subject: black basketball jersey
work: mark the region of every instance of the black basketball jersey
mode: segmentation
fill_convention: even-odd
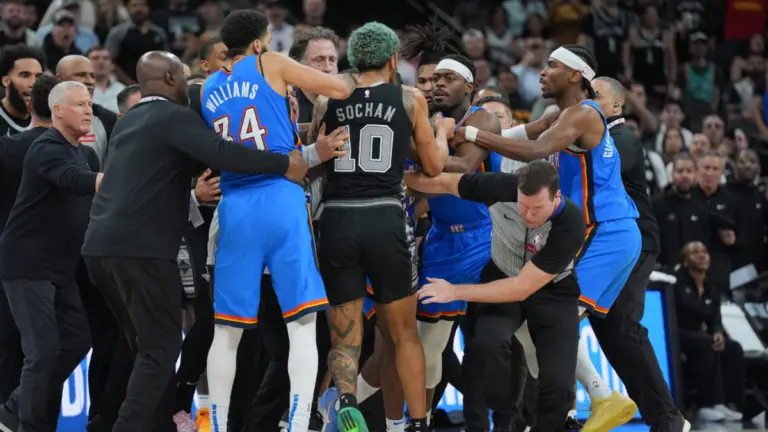
[[[403,103],[403,93],[400,86],[389,83],[381,83],[373,86],[357,88],[347,100],[329,100],[323,119],[328,133],[342,126],[347,127],[350,137],[343,148],[349,151],[348,156],[336,158],[326,162],[327,180],[323,190],[323,200],[393,197],[401,198],[403,192],[402,183],[405,163],[412,135],[412,125]]]

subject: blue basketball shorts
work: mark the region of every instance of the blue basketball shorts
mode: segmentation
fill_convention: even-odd
[[[313,312],[327,308],[328,303],[323,282],[319,272],[308,206],[304,190],[298,185],[283,179],[250,188],[227,189],[218,207],[220,230],[216,254],[214,288],[214,306],[216,323],[246,328],[255,326],[258,322],[261,277],[266,266],[270,270],[274,287],[285,321],[291,321]]]
[[[602,222],[587,227],[586,239],[584,245],[575,260],[575,272],[581,292],[579,300],[580,306],[585,307],[592,315],[604,317],[620,293],[631,273],[640,254],[642,243],[641,236],[635,219],[622,219]]]
[[[427,277],[444,279],[453,284],[471,284],[479,282],[482,270],[491,258],[491,247],[492,223],[490,219],[472,224],[456,225],[447,225],[436,223],[430,229],[424,241],[422,256],[419,287],[427,283]],[[422,321],[433,322],[440,320],[453,320],[466,313],[467,303],[463,301],[456,301],[444,304],[431,303],[427,304],[419,302],[417,312],[417,318]]]

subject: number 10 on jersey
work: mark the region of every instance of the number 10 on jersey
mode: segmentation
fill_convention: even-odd
[[[345,126],[345,133],[349,134],[350,138],[342,146],[340,150],[349,152],[346,156],[336,158],[334,162],[334,172],[344,173],[356,172],[358,166],[363,171],[367,173],[385,173],[392,167],[392,158],[394,133],[388,125],[374,124],[369,124],[362,127],[359,131],[359,138],[357,160],[352,156],[351,141],[351,134],[348,126]]]
[[[242,119],[240,123],[240,128],[238,134],[237,142],[242,143],[246,143],[251,140],[256,150],[268,150],[264,138],[268,134],[266,129],[260,125],[257,113],[255,107],[247,107],[243,112]],[[230,116],[226,115],[213,120],[214,131],[224,139],[231,141],[236,141],[229,133],[230,129]]]

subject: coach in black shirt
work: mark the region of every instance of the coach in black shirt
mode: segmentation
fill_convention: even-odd
[[[53,88],[49,97],[53,115],[53,127],[37,138],[27,153],[24,162],[24,171],[17,199],[0,240],[0,278],[23,342],[25,361],[21,382],[6,404],[4,414],[18,410],[22,430],[55,430],[58,417],[57,405],[51,402],[60,399],[60,388],[71,372],[87,353],[90,347],[90,334],[75,275],[92,199],[102,179],[102,174],[92,171],[78,149],[80,137],[88,133],[93,115],[90,94],[83,84],[65,81]],[[0,421],[9,430],[17,430],[12,419],[7,416]]]
[[[624,125],[623,108],[626,99],[626,89],[616,79],[601,77],[591,82],[598,96],[597,100],[606,116],[610,133],[621,160],[621,171],[624,187],[638,209],[639,215],[637,222],[642,238],[641,254],[630,276],[606,318],[589,317],[590,323],[606,356],[626,385],[629,395],[637,404],[643,419],[660,431],[681,432],[684,421],[677,408],[665,382],[656,357],[647,335],[647,329],[640,324],[644,311],[645,292],[660,250],[659,230],[647,190],[644,156],[642,143],[630,128]]]
[[[186,105],[189,101],[187,85],[179,59],[170,53],[153,51],[143,55],[137,66],[137,74],[143,99],[119,119],[111,137],[103,187],[94,199],[90,222],[82,250],[93,281],[102,291],[130,341],[142,341],[134,350],[137,356],[126,397],[113,430],[117,432],[131,432],[147,430],[163,391],[170,382],[181,345],[181,282],[176,260],[188,219],[191,179],[208,167],[241,173],[283,174],[294,181],[303,180],[308,167],[299,152],[284,155],[257,151],[221,138],[208,128],[204,121]]]

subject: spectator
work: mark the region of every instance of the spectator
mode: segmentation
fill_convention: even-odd
[[[2,30],[0,33],[0,48],[8,45],[23,44],[30,46],[40,46],[40,41],[34,32],[25,24],[24,17],[25,4],[24,0],[5,0],[2,4]]]
[[[130,21],[113,28],[108,35],[105,45],[115,64],[115,73],[120,81],[127,85],[136,83],[136,65],[140,57],[147,52],[159,50],[167,50],[169,46],[165,30],[149,22],[149,8],[147,0],[127,0],[127,6],[130,17]]]
[[[25,2],[23,10],[23,20],[24,26],[28,29],[33,29],[38,27],[38,12],[37,7],[34,3],[30,2]]]
[[[482,29],[486,27],[488,23],[488,19],[486,9],[483,5],[481,0],[465,0],[458,3],[453,15],[461,26],[466,29]]]
[[[94,32],[98,38],[100,45],[105,42],[110,30],[114,27],[129,20],[128,12],[119,0],[98,0],[96,11],[96,22],[94,28]]]
[[[213,0],[204,0],[198,9],[198,13],[203,23],[205,32],[210,32],[217,33],[221,27],[224,17],[224,11],[222,8],[223,5],[217,1]]]
[[[685,119],[685,114],[679,101],[675,100],[669,100],[665,104],[660,116],[661,124],[656,136],[655,147],[656,152],[663,153],[663,145],[666,135],[667,128],[676,128],[680,129],[685,147],[689,149],[693,134],[690,130],[682,127]]]
[[[736,221],[736,235],[739,248],[733,251],[731,255],[732,267],[735,270],[748,265],[754,265],[758,272],[765,268],[766,248],[766,227],[768,223],[768,203],[764,194],[757,185],[757,180],[760,174],[760,166],[757,154],[751,149],[740,150],[736,162],[735,176],[727,183],[727,188],[734,198]]]
[[[734,58],[730,70],[730,75],[731,83],[729,87],[735,94],[734,102],[739,104],[741,111],[747,111],[750,107],[754,93],[758,90],[758,86],[764,83],[765,69],[765,60],[762,53],[758,52],[750,52],[746,59],[739,57]]]
[[[197,50],[196,40],[202,33],[204,29],[202,21],[195,11],[190,6],[190,0],[170,0],[167,8],[155,11],[151,15],[151,21],[166,32],[172,52],[181,58],[188,58],[191,50]]]
[[[738,421],[742,419],[742,414],[736,410],[728,407],[726,403],[734,407],[738,406],[743,402],[744,388],[744,361],[742,348],[738,343],[726,337],[722,326],[720,310],[721,302],[718,287],[710,282],[707,276],[711,261],[707,248],[702,242],[688,242],[683,250],[683,265],[676,275],[675,298],[680,349],[685,358],[682,367],[686,388],[696,388],[695,401],[698,408],[698,419],[705,421],[719,421],[723,420]]]
[[[628,37],[628,33],[633,21],[633,17],[629,11],[620,7],[618,0],[603,0],[600,5],[593,7],[592,11],[586,16],[583,30],[588,44],[592,45],[594,54],[598,60],[599,66],[598,75],[621,79],[626,79],[623,75],[625,70],[622,61],[621,50]]]
[[[47,59],[46,69],[51,70],[55,70],[56,66],[61,59],[68,55],[80,55],[83,53],[74,45],[74,40],[76,32],[76,25],[75,16],[66,9],[62,9],[55,14],[53,20],[54,24],[51,32],[44,37],[42,47]]]
[[[582,33],[582,22],[589,9],[579,0],[551,0],[548,12],[548,20],[553,41],[556,47],[567,44],[574,44],[578,43],[580,34]]]
[[[703,121],[703,132],[708,136],[713,147],[718,148],[723,142],[725,134],[725,124],[722,118],[715,114],[712,114],[705,117]]]
[[[267,17],[270,23],[269,27],[271,34],[270,51],[287,52],[292,44],[294,35],[294,30],[293,26],[286,22],[286,11],[284,6],[280,0],[272,0],[266,3],[267,9]]]
[[[322,26],[324,23],[324,18],[326,10],[326,0],[303,0],[304,23],[308,26],[312,27],[315,26]]]
[[[62,8],[67,8],[76,15],[78,23],[82,26],[84,30],[93,30],[96,21],[95,8],[92,0],[53,0],[50,4],[39,24],[41,29],[52,25],[54,13]],[[86,51],[89,47],[82,50]]]
[[[114,67],[109,52],[103,46],[96,46],[89,52],[87,56],[93,66],[95,77],[95,88],[93,94],[93,102],[100,105],[118,114],[118,107],[116,97],[119,92],[126,87],[113,76]]]
[[[517,75],[513,72],[509,66],[502,66],[498,71],[496,75],[498,79],[497,87],[506,97],[512,112],[513,118],[520,123],[526,123],[530,121],[532,104],[524,101],[519,93],[519,80]]]
[[[74,43],[77,49],[81,52],[87,52],[90,48],[99,43],[99,39],[93,32],[93,22],[89,25],[82,24],[83,12],[81,6],[89,5],[92,9],[93,5],[89,0],[62,0],[59,7],[52,12],[50,7],[37,31],[37,35],[40,40],[44,41],[46,36],[51,33],[56,23],[56,19],[57,13],[62,10],[70,12],[74,18],[75,30]],[[58,0],[53,2],[58,4]]]
[[[123,115],[126,111],[139,102],[141,98],[140,89],[139,85],[131,85],[122,90],[117,96],[117,102],[119,110],[119,115]]]
[[[702,133],[698,133],[693,135],[691,146],[689,152],[694,161],[698,161],[700,157],[706,153],[711,152],[716,150],[712,145],[707,135]]]
[[[481,31],[476,29],[468,29],[462,36],[462,44],[465,52],[470,60],[485,59],[488,49],[485,42],[485,37]]]
[[[677,77],[677,63],[672,35],[662,28],[658,8],[652,4],[647,4],[644,8],[639,24],[632,27],[629,32],[629,36],[623,47],[623,63],[625,70],[624,75],[626,79],[642,83],[651,98],[662,101],[665,96],[671,77]]]
[[[509,29],[514,37],[520,37],[525,29],[525,23],[531,15],[546,16],[547,12],[546,7],[544,2],[540,0],[507,0],[502,2],[507,14]]]
[[[490,50],[490,56],[492,60],[498,64],[512,64],[514,60],[512,48],[514,42],[514,38],[508,26],[507,12],[500,4],[491,9],[489,23],[485,30],[485,39]]]
[[[522,60],[511,69],[519,79],[518,86],[518,91],[524,103],[532,103],[541,96],[540,73],[549,54],[542,38],[533,37],[525,40],[525,51]]]
[[[677,83],[682,90],[682,97],[687,101],[696,101],[703,102],[703,110],[713,111],[718,108],[720,96],[720,88],[722,84],[722,74],[709,58],[709,38],[702,32],[697,32],[690,36],[690,60],[682,65]],[[686,111],[690,112],[692,106]]]
[[[647,106],[647,96],[644,85],[638,83],[632,83],[629,88],[625,109],[625,113],[636,115],[638,121],[641,128],[640,130],[644,147],[653,148],[653,140],[658,129],[658,122],[655,115],[651,113]]]
[[[708,242],[710,230],[709,216],[706,203],[698,194],[694,194],[697,166],[688,155],[679,155],[673,163],[672,185],[664,194],[658,195],[652,200],[655,216],[659,226],[661,243],[661,252],[658,259],[658,263],[671,269],[680,262],[680,251],[684,245],[694,241]]]
[[[672,163],[678,155],[684,152],[685,148],[681,131],[679,128],[668,128],[665,133],[662,148],[662,157],[666,165],[666,170],[671,178],[673,168],[672,167]]]

